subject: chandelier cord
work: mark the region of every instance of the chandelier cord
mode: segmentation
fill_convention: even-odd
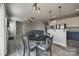
[[[61,6],[57,7],[59,8],[59,20],[61,20]]]
[[[49,12],[50,14],[50,21],[51,19],[51,11],[52,13],[51,9]]]

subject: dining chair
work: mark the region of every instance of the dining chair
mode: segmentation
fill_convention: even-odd
[[[27,35],[22,35],[22,39],[24,47],[23,50],[23,55],[24,57],[26,53],[24,52],[27,51],[28,55],[29,57],[30,55],[30,53],[32,50],[33,52],[36,46],[35,42],[30,40],[29,41]]]
[[[35,50],[36,52],[36,56],[39,56],[39,50],[38,46],[40,43],[40,41],[45,41],[46,37],[43,35],[37,34],[32,35],[28,36],[28,45],[29,49],[28,47],[29,51],[29,57],[30,55],[30,50]],[[33,44],[34,48],[30,48]],[[42,39],[39,38],[42,37]],[[30,43],[30,41],[31,41],[31,42]],[[31,44],[32,44],[32,45],[31,46]]]
[[[38,45],[38,48],[42,51],[47,53],[48,50],[50,52],[50,56],[52,56],[52,45],[53,39],[53,35],[50,37],[50,34],[48,34],[49,36],[46,37],[46,41]],[[42,38],[41,36],[40,38]]]

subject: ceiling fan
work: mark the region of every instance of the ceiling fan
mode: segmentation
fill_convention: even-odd
[[[34,21],[32,20],[36,18],[32,17],[27,17],[29,18],[25,18],[25,21],[28,23],[32,23]]]

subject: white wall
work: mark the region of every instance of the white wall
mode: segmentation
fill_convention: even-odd
[[[30,31],[32,30],[32,25],[34,24],[30,23],[24,23],[23,26],[23,34],[25,34]]]
[[[0,56],[4,56],[6,54],[7,50],[7,46],[6,46],[7,44],[6,41],[7,43],[6,39],[6,35],[5,31],[6,29],[5,24],[6,26],[5,19],[5,11],[4,4],[0,4]]]
[[[19,36],[23,34],[23,22],[16,21],[16,36]]]
[[[9,34],[10,38],[12,35],[13,37],[16,36],[16,21],[15,20],[11,20],[9,23]]]
[[[38,23],[34,23],[32,27],[34,30],[44,30],[45,28],[45,24],[42,22],[36,22]]]

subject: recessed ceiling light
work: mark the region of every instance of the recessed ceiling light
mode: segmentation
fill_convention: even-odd
[[[75,11],[79,11],[79,9],[75,9]]]

